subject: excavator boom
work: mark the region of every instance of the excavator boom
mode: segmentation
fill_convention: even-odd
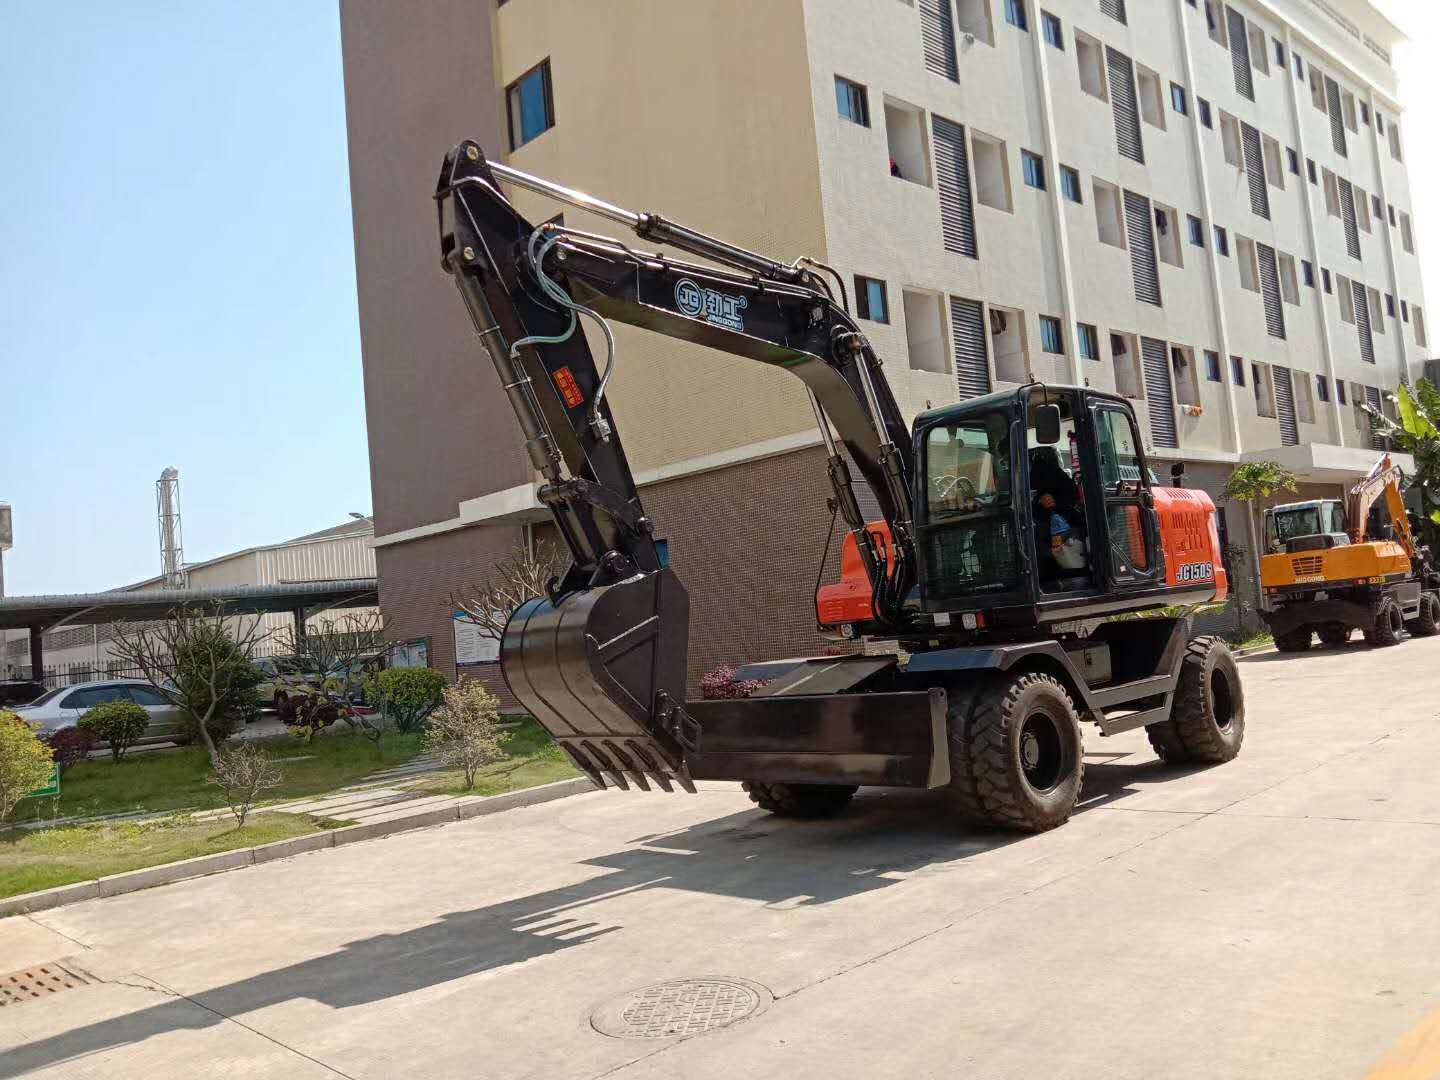
[[[689,598],[656,544],[656,523],[644,512],[605,394],[616,360],[606,319],[627,323],[784,369],[805,382],[826,447],[836,503],[860,552],[872,590],[875,623],[899,627],[903,601],[915,579],[911,519],[911,438],[874,352],[816,265],[782,264],[651,214],[636,213],[487,160],[476,144],[466,141],[447,154],[437,189],[443,267],[451,274],[518,418],[531,464],[542,479],[538,497],[548,507],[573,561],[547,595],[517,610],[502,641],[502,663],[511,688],[593,778],[689,784],[683,760],[698,750],[698,727],[684,708]],[[532,225],[500,190],[502,179],[618,222],[643,239],[662,242],[709,262],[684,261],[555,223]],[[861,513],[845,455],[873,492],[889,530],[890,543],[879,545]],[[597,366],[578,321],[593,318],[612,350],[602,370]]]

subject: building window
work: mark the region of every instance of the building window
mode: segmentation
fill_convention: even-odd
[[[1162,130],[1166,128],[1163,92],[1163,86],[1159,74],[1137,63],[1135,67],[1141,117],[1145,122]]]
[[[1183,87],[1173,82],[1170,85],[1172,107],[1174,111],[1182,115],[1188,115],[1188,107],[1186,91]]]
[[[1244,363],[1241,357],[1232,355],[1230,358],[1231,363],[1232,379],[1234,385],[1241,386],[1245,386],[1245,378]]]
[[[1275,401],[1270,367],[1266,364],[1252,363],[1251,369],[1257,412],[1259,416],[1270,417],[1275,417]]]
[[[1083,202],[1079,176],[1078,171],[1068,166],[1060,165],[1060,177],[1062,193],[1066,199],[1078,204]]]
[[[1300,303],[1294,256],[1283,253],[1277,253],[1277,267],[1282,296],[1285,302],[1296,306]]]
[[[1375,113],[1375,117],[1376,129],[1379,134],[1384,134],[1385,130],[1383,116],[1378,110]]]
[[[1198,374],[1194,361],[1194,351],[1190,347],[1181,345],[1171,345],[1170,354],[1174,391],[1177,402],[1183,405],[1196,406],[1200,404]]]
[[[1022,149],[1021,153],[1023,178],[1026,185],[1041,190],[1046,190],[1044,161],[1043,157],[1027,150]]]
[[[929,160],[924,132],[925,123],[923,111],[913,105],[886,97],[883,104],[890,174],[895,177],[924,186],[930,186]]]
[[[1077,323],[1077,338],[1079,354],[1082,359],[1099,361],[1100,357],[1098,350],[1098,334],[1095,326],[1083,323]]]
[[[1228,256],[1229,252],[1228,235],[1224,228],[1217,225],[1214,227],[1216,251],[1223,256]]]
[[[1216,352],[1211,350],[1205,350],[1207,380],[1213,382],[1218,382],[1222,381],[1222,376],[1220,355]]]
[[[1396,314],[1395,299],[1393,295],[1386,293],[1385,298],[1386,311],[1389,318],[1395,318]]]
[[[1395,207],[1391,204],[1387,204],[1389,222],[1391,227],[1395,227],[1397,223]]]
[[[1307,173],[1309,181],[1313,186],[1318,184],[1316,164],[1313,159],[1306,158]]]
[[[1292,56],[1296,79],[1304,80],[1304,66],[1302,58],[1300,54],[1292,52]]]
[[[1101,242],[1119,248],[1125,248],[1124,218],[1120,192],[1117,187],[1098,179],[1092,179],[1093,201],[1097,221],[1098,237]]]
[[[1292,148],[1286,148],[1287,162],[1290,173],[1294,175],[1299,175],[1300,169],[1298,152]]]
[[[1362,102],[1360,104],[1361,118],[1363,123],[1368,126],[1370,122],[1370,115],[1368,103]]]
[[[1064,50],[1064,39],[1062,25],[1060,19],[1048,11],[1042,11],[1041,15],[1042,21],[1042,29],[1045,41],[1057,49]]]
[[[1341,405],[1346,405],[1346,397],[1345,384],[1343,380],[1337,379],[1335,385],[1337,403]]]
[[[947,373],[952,369],[947,354],[944,328],[946,304],[944,297],[936,294],[902,289],[902,312],[908,351],[909,367],[913,370]],[[977,358],[980,366],[985,364],[983,350]],[[979,319],[979,304],[975,307],[977,323]]]
[[[507,115],[511,150],[519,148],[554,126],[555,122],[550,62],[548,58],[522,76],[507,88]]]
[[[1400,302],[1402,318],[1402,321],[1409,323],[1409,308],[1408,303],[1402,299]]]
[[[1327,294],[1332,294],[1332,282],[1330,272],[1327,268],[1322,268],[1321,272],[1322,278],[1323,291]]]
[[[1413,324],[1416,344],[1421,348],[1428,348],[1428,342],[1425,327],[1423,312],[1419,306],[1415,306],[1413,310],[1414,314]]]
[[[1315,284],[1314,268],[1312,263],[1307,260],[1302,260],[1302,273],[1304,282],[1307,287],[1313,288]]]
[[[1392,121],[1388,134],[1390,151],[1393,158],[1398,162],[1403,162],[1403,158],[1401,150],[1400,135],[1398,122]]]
[[[1317,396],[1321,402],[1326,402],[1330,401],[1328,380],[1325,376],[1316,374],[1316,380]]]
[[[1177,210],[1155,203],[1154,208],[1154,218],[1156,230],[1156,247],[1159,258],[1164,262],[1177,267],[1183,267],[1182,240],[1179,234],[1179,218]]]
[[[1063,337],[1060,320],[1055,317],[1043,315],[1039,317],[1042,352],[1064,355]]]
[[[1108,101],[1106,65],[1102,46],[1097,40],[1076,30],[1075,37],[1078,70],[1082,90],[1094,97]]]
[[[1384,209],[1382,201],[1377,194],[1370,195],[1372,216],[1373,218],[1384,218]]]
[[[1205,99],[1197,96],[1196,103],[1198,116],[1202,125],[1206,128],[1213,128],[1213,124],[1210,103]]]
[[[836,75],[835,80],[838,112],[841,117],[861,126],[870,127],[870,121],[866,87]]]
[[[1254,241],[1247,237],[1236,235],[1236,255],[1241,287],[1249,291],[1257,293],[1261,292],[1257,255]]]
[[[1286,66],[1285,48],[1282,42],[1277,39],[1272,39],[1273,43],[1275,62],[1278,67],[1283,68]]]
[[[1005,7],[1006,21],[1020,30],[1028,30],[1028,20],[1024,0],[1005,0]]]
[[[1194,215],[1187,215],[1187,223],[1190,243],[1195,246],[1204,247],[1204,237],[1203,224],[1200,218]]]
[[[1407,253],[1414,253],[1413,235],[1410,215],[1402,211],[1399,215],[1400,228],[1402,239],[1402,246]]]
[[[1008,166],[1005,144],[986,135],[972,130],[971,138],[976,200],[983,205],[1007,212],[1012,209]]]
[[[860,318],[879,323],[888,324],[890,320],[888,310],[888,300],[885,281],[856,275],[855,284],[857,311]]]

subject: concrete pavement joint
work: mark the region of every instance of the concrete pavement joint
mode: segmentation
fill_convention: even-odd
[[[178,999],[183,1000],[221,1019],[255,1035],[292,1054],[305,1059],[334,1074],[347,1080],[356,1080],[356,1078],[257,1029],[219,1011],[188,995],[183,994],[155,980],[149,980]]]
[[[34,914],[22,911],[21,916],[40,928],[60,936],[87,951],[92,950],[91,946],[40,920]]]

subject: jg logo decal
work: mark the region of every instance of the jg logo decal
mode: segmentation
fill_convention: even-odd
[[[678,309],[684,315],[694,318],[700,317],[712,325],[735,331],[743,331],[744,323],[741,313],[749,303],[746,297],[728,295],[709,288],[703,288],[691,279],[685,278],[676,283],[675,298]]]

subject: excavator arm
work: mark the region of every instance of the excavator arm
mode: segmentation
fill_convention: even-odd
[[[1346,508],[1349,519],[1351,536],[1353,543],[1363,543],[1370,539],[1367,534],[1369,512],[1375,502],[1384,497],[1396,539],[1405,549],[1413,564],[1418,562],[1417,552],[1404,505],[1401,489],[1403,471],[1391,462],[1390,456],[1386,454],[1379,460],[1366,477],[1350,489]]]
[[[903,602],[915,579],[912,532],[910,435],[873,350],[843,306],[843,281],[831,271],[842,295],[838,302],[818,263],[783,264],[651,214],[635,213],[485,159],[477,144],[465,141],[446,155],[437,190],[443,266],[453,279],[517,416],[531,465],[543,480],[537,495],[550,511],[573,560],[563,577],[512,616],[501,644],[502,666],[512,690],[592,778],[689,786],[684,754],[698,752],[699,728],[684,710],[689,598],[656,544],[656,524],[645,513],[606,398],[616,356],[606,319],[631,324],[787,370],[805,382],[825,445],[836,505],[861,553],[880,625],[901,627]],[[642,240],[668,245],[707,262],[684,261],[552,222],[534,226],[519,213],[500,189],[503,180],[620,223]],[[873,491],[894,541],[882,547],[865,526],[842,447]],[[593,319],[610,353],[598,367],[580,325]]]

